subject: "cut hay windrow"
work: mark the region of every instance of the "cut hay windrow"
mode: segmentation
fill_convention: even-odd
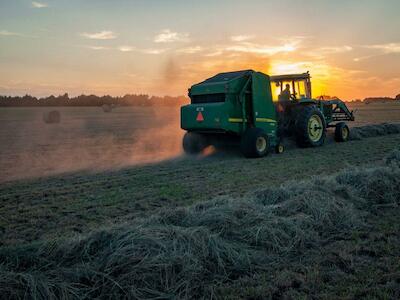
[[[375,211],[377,205],[400,205],[400,151],[395,151],[386,159],[385,164],[370,168],[344,171],[332,176],[285,184],[280,187],[260,190],[239,199],[220,198],[187,207],[165,210],[154,216],[117,227],[100,230],[79,238],[61,241],[43,242],[8,248],[0,248],[0,294],[5,298],[65,299],[74,298],[210,298],[218,296],[218,290],[224,284],[234,284],[235,280],[264,272],[271,273],[282,268],[290,261],[298,260],[309,251],[317,251],[322,245],[335,241],[348,239],[354,229],[364,228],[366,218]]]
[[[351,128],[350,133],[350,140],[359,140],[365,138],[374,137],[391,134],[399,134],[400,132],[400,123],[384,123],[380,124],[374,124]]]

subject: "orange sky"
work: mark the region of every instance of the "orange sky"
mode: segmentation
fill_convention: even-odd
[[[67,93],[73,95],[85,93],[120,95],[128,93],[148,93],[158,95],[185,95],[191,85],[217,73],[242,69],[254,69],[271,75],[311,71],[313,86],[313,95],[335,95],[347,100],[372,96],[394,96],[400,93],[400,19],[397,15],[400,5],[398,0],[377,1],[373,0],[328,1],[322,0],[243,1],[231,0],[191,2],[182,0],[116,1],[101,0],[97,1],[69,0],[35,1],[17,0],[0,2],[0,94],[20,95],[27,93],[39,96]]]

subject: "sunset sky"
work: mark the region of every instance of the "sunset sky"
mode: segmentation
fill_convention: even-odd
[[[207,1],[149,0],[145,1],[111,0],[43,0],[38,1],[18,0],[0,0],[0,94],[15,95],[31,94],[41,96],[68,92],[70,96],[85,93],[120,95],[128,93],[146,93],[158,95],[186,95],[188,86],[219,72],[246,69],[254,69],[270,74],[281,74],[311,71],[314,97],[321,94],[338,96],[346,100],[371,96],[394,96],[400,93],[400,0],[394,0],[339,0],[331,1],[299,0]]]

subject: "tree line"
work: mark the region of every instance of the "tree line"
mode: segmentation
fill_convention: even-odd
[[[82,95],[74,97],[70,97],[67,93],[57,96],[52,95],[47,97],[38,98],[30,95],[20,96],[0,96],[0,107],[12,107],[35,106],[101,106],[105,104],[111,104],[123,106],[179,106],[190,102],[188,98],[183,96],[171,97],[173,96],[165,96],[161,97],[157,96],[150,96],[146,94],[127,94],[121,97],[115,97],[108,95],[101,96],[91,95]]]
[[[354,99],[346,102],[361,103],[367,103],[365,104],[374,103],[384,103],[392,101],[400,101],[400,93],[393,98],[391,97],[368,97],[363,99]],[[328,100],[341,99],[335,96],[323,95],[319,95],[321,96],[316,97],[316,99],[321,100]]]
[[[20,96],[4,96],[0,95],[0,107],[13,107],[36,106],[101,106],[105,104],[111,104],[123,106],[178,106],[189,103],[189,99],[184,96],[165,96],[161,97],[157,96],[150,96],[147,94],[127,94],[121,97],[115,97],[108,95],[101,96],[91,95],[83,95],[71,97],[66,93],[63,95],[56,96],[52,95],[47,97],[38,98],[30,95]],[[400,101],[400,94],[393,98],[387,97],[378,97],[353,100],[352,102],[357,102],[374,103],[372,102]],[[316,98],[326,100],[337,98],[324,95]]]
[[[366,98],[362,101],[367,104],[370,103],[383,103],[393,101],[400,101],[400,93],[393,98],[389,97],[372,97]]]

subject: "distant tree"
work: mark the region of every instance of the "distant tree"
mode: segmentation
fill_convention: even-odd
[[[396,100],[400,101],[400,94],[398,94],[397,96],[396,94],[395,100]]]

